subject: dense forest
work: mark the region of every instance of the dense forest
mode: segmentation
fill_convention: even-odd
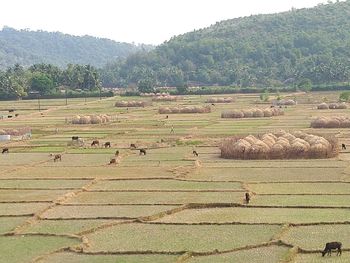
[[[348,82],[350,77],[350,0],[343,2],[329,3],[308,9],[292,10],[283,13],[266,15],[256,15],[219,22],[207,28],[198,30],[175,37],[149,52],[139,52],[129,56],[125,60],[107,64],[100,72],[104,86],[126,86],[131,83],[153,86],[212,85],[231,85],[241,87],[292,86],[301,83],[324,84]]]
[[[35,64],[26,69],[18,64],[0,72],[0,99],[14,99],[26,97],[35,97],[39,96],[44,97],[60,97],[60,95],[73,97],[75,95],[79,96],[100,95],[102,87],[97,69],[92,66],[88,65],[68,64],[66,68],[62,69],[56,66],[49,64]],[[63,91],[68,94],[62,94]]]
[[[153,46],[145,45],[141,45],[137,46],[132,44],[116,42],[112,40],[86,36],[81,37],[64,34],[57,32],[34,31],[24,30],[16,30],[5,26],[0,32],[0,69],[4,69],[15,64],[19,64],[26,67],[34,64],[43,63],[49,63],[57,66],[64,67],[68,64],[89,64],[97,67],[101,67],[110,61],[121,58],[125,58],[129,55],[138,51],[149,50]]]

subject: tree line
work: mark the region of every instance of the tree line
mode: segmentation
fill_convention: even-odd
[[[35,64],[25,69],[22,65],[17,64],[12,67],[10,67],[3,71],[0,70],[0,98],[4,99],[21,98],[35,94],[41,96],[48,96],[58,94],[63,90],[69,93],[80,92],[89,93],[96,92],[100,92],[102,86],[99,74],[96,68],[90,65],[68,64],[66,68],[62,69],[56,66],[49,64]]]

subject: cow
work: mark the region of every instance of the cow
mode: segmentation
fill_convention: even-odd
[[[137,148],[135,144],[131,143],[130,146],[130,148],[135,149]]]
[[[146,150],[144,149],[140,149],[139,151],[139,155],[146,155]]]
[[[198,156],[198,154],[196,150],[193,150],[193,154],[194,156]]]
[[[250,201],[250,195],[247,191],[245,194],[245,200],[248,205]]]
[[[344,144],[342,144],[342,150],[346,150],[346,145]]]
[[[9,153],[9,149],[7,148],[3,148],[2,150],[2,154]]]
[[[170,118],[168,117],[170,116],[166,115],[166,119]]]
[[[215,104],[213,103],[210,104],[213,106],[215,106]]]
[[[9,118],[10,118],[14,117],[11,115],[6,116]]]
[[[61,154],[55,154],[54,157],[54,162],[59,161],[57,160],[62,161],[62,157]]]
[[[119,150],[116,150],[115,155],[115,156],[119,156]]]
[[[79,136],[72,136],[72,141],[76,141],[79,140]]]
[[[17,113],[16,112],[15,117],[18,117],[20,115]]]
[[[109,163],[109,165],[116,164],[117,164],[116,158],[112,158]]]
[[[331,256],[331,251],[333,250],[337,250],[337,256],[341,256],[342,252],[341,246],[342,248],[342,243],[340,242],[328,242],[330,243],[326,243],[326,245],[323,251],[322,252],[322,257],[326,256],[324,255],[326,254],[330,256]]]
[[[91,146],[99,146],[99,141],[97,140],[93,140],[93,143],[92,141]]]
[[[111,148],[111,143],[110,142],[106,142],[104,145],[105,148]]]
[[[9,109],[8,112],[10,113],[16,111],[13,109]]]

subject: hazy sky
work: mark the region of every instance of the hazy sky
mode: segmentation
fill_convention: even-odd
[[[272,13],[289,10],[293,7],[298,8],[315,6],[320,3],[326,3],[326,0],[0,0],[0,29],[5,25],[18,29],[23,29],[27,28],[35,30],[57,31],[75,35],[89,35],[108,38],[123,42],[129,42],[153,44],[159,44],[169,39],[173,36],[208,26],[221,20],[261,13]]]

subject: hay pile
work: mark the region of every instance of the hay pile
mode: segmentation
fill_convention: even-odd
[[[151,99],[154,101],[175,101],[179,98],[177,96],[173,96],[166,94],[167,95],[163,95],[157,96]]]
[[[183,106],[181,107],[160,107],[159,109],[159,113],[162,114],[167,114],[184,113],[210,113],[211,111],[211,110],[210,106]]]
[[[100,115],[77,115],[72,118],[72,124],[99,124],[106,123],[110,121],[110,117],[108,115],[102,114],[98,114]]]
[[[205,101],[208,103],[230,103],[235,101],[234,98],[230,97],[227,97],[223,98],[209,98]]]
[[[221,118],[252,118],[269,117],[283,115],[284,113],[281,109],[277,108],[267,108],[263,109],[253,108],[252,109],[242,110],[225,111],[221,113]]]
[[[15,128],[17,129],[10,128],[6,128],[0,129],[0,135],[5,135],[18,136],[22,136],[26,134],[30,134],[31,132],[31,128],[29,127],[22,127],[20,128]]]
[[[317,104],[317,109],[347,109],[347,105],[344,103],[332,103],[328,104],[326,103],[322,103],[318,105]]]
[[[291,99],[287,99],[287,100],[285,99],[280,100],[276,101],[277,106],[278,105],[285,106],[291,105],[289,106],[293,105],[296,105],[296,102],[295,101]]]
[[[340,116],[342,117],[333,116],[331,117],[319,117],[311,121],[311,127],[314,128],[350,128],[350,118],[348,117]]]
[[[308,134],[301,132],[297,132],[293,134],[282,131],[275,134],[269,133],[256,137],[252,135],[239,139],[238,138],[225,140],[221,147],[221,157],[228,159],[291,159],[306,158],[310,159],[315,158],[330,158],[338,155],[339,150],[336,138],[326,139],[324,137]]]
[[[151,105],[151,102],[147,101],[118,101],[115,103],[115,107],[143,107]]]
[[[151,92],[153,93],[140,93],[140,96],[144,97],[148,97],[161,96],[169,96],[169,93],[164,93],[166,92],[161,93],[157,93]]]

